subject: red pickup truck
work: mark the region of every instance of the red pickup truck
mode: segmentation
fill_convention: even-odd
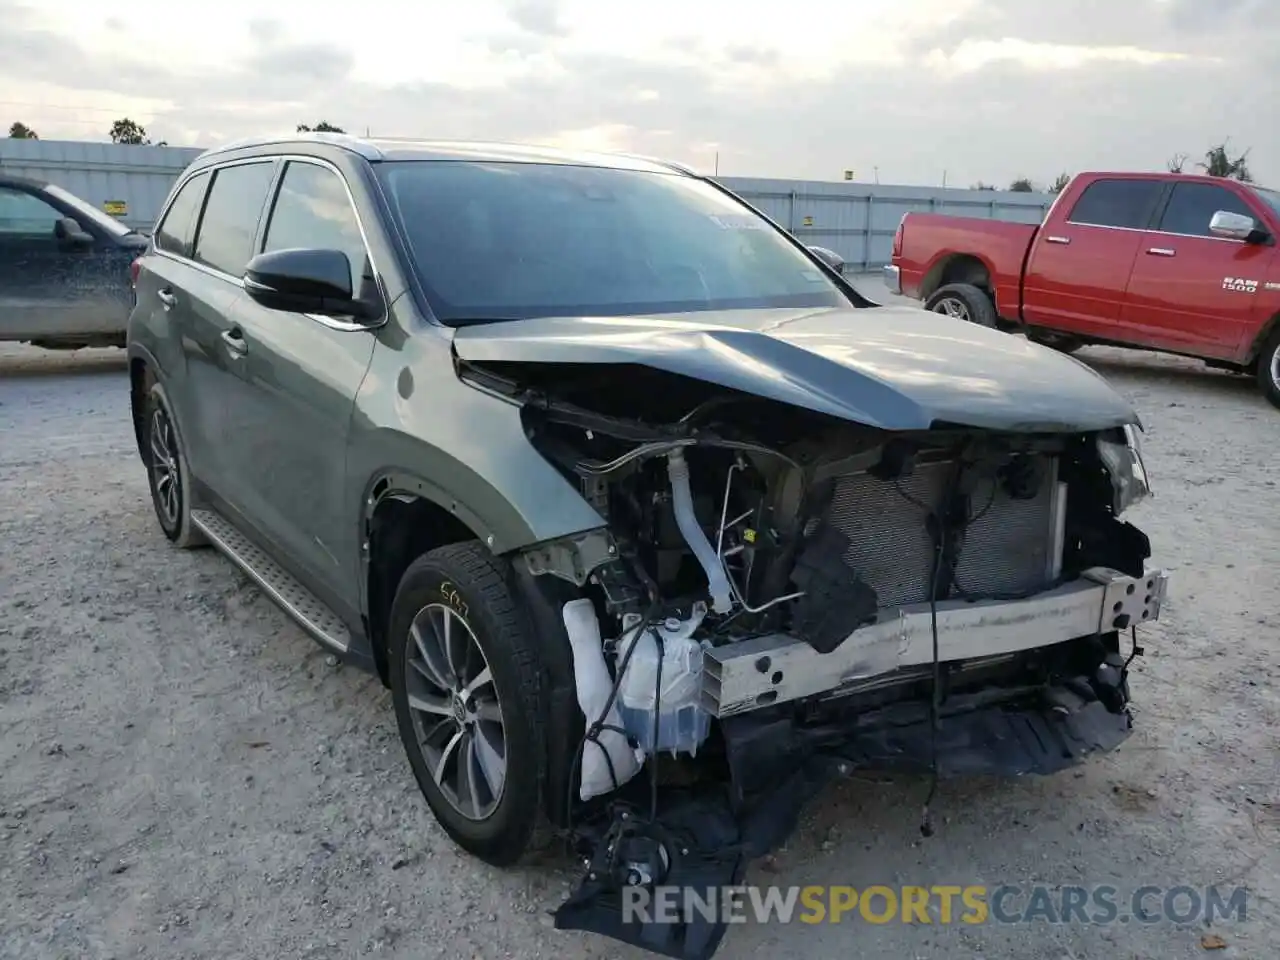
[[[1029,338],[1069,352],[1092,343],[1158,350],[1200,358],[1212,366],[1255,375],[1266,398],[1280,408],[1280,192],[1218,178],[1180,174],[1084,173],[1075,176],[1054,202],[1041,225],[917,213],[906,213],[897,230],[885,281],[891,291],[924,300],[926,308],[983,325],[1024,332]]]

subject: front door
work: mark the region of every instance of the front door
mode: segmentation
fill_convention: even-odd
[[[1276,261],[1276,247],[1213,236],[1208,227],[1215,212],[1224,211],[1248,216],[1261,223],[1261,217],[1240,194],[1230,187],[1201,181],[1176,183],[1155,230],[1143,234],[1124,309],[1123,322],[1141,332],[1144,344],[1160,349],[1220,359],[1233,359],[1242,343],[1261,325],[1267,300],[1265,284]]]
[[[1054,214],[1039,230],[1023,281],[1023,315],[1028,324],[1054,330],[1108,339],[1124,339],[1119,323],[1125,294],[1143,230],[1147,228],[1163,188],[1158,180],[1137,178],[1106,178],[1090,182],[1070,209]]]
[[[345,502],[346,444],[356,395],[371,361],[376,338],[369,331],[339,320],[267,309],[245,295],[238,300],[233,314],[244,339],[243,375],[247,386],[228,411],[226,449],[233,460],[229,468],[237,478],[237,496],[270,541],[301,569],[295,571],[335,606],[350,606],[355,595],[349,547],[355,542],[356,505]],[[290,160],[284,168],[261,243],[264,251],[301,247],[343,250],[352,264],[354,291],[372,280],[366,248],[344,181],[336,169],[315,161]]]

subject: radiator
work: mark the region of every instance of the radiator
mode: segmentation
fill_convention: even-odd
[[[844,562],[876,591],[881,608],[927,601],[935,554],[922,505],[938,505],[953,465],[948,462],[918,463],[911,475],[892,483],[863,472],[840,477],[824,520],[850,540]],[[1065,486],[1057,481],[1057,458],[1044,457],[1040,486],[1030,499],[1014,499],[994,475],[976,477],[970,495],[970,523],[965,533],[955,573],[956,595],[989,596],[1018,595],[1046,588],[1057,577],[1061,562]]]

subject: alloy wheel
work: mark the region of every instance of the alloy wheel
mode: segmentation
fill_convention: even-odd
[[[1276,390],[1280,390],[1280,347],[1272,352],[1270,360],[1270,374],[1272,383]]]
[[[163,407],[157,406],[152,413],[150,435],[151,470],[156,499],[166,525],[173,528],[179,521],[182,499],[182,479],[177,457],[177,443],[172,424]]]
[[[493,813],[502,797],[507,771],[506,739],[502,709],[486,657],[465,617],[449,605],[434,603],[421,608],[410,626],[405,674],[409,706],[418,743],[427,768],[444,798],[463,816],[474,821],[483,821]]]
[[[969,312],[965,304],[957,298],[946,297],[934,304],[933,311],[944,314],[953,318],[965,321],[970,320]]]

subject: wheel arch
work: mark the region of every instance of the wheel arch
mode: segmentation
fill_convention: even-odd
[[[1251,367],[1259,360],[1261,352],[1272,336],[1280,325],[1280,312],[1277,312],[1263,323],[1247,349],[1243,361],[1246,367]]]
[[[136,344],[131,344],[127,352],[130,383],[130,409],[135,438],[139,454],[146,463],[148,455],[143,438],[145,412],[148,393],[153,383],[159,382],[158,371],[159,367],[154,358],[146,349]]]
[[[949,253],[941,256],[928,268],[921,283],[920,292],[920,299],[925,300],[943,285],[951,283],[967,283],[985,290],[994,299],[993,279],[994,273],[988,263],[979,255],[968,253]]]
[[[377,671],[384,684],[388,682],[387,633],[392,602],[404,572],[414,560],[432,550],[455,543],[478,540],[492,546],[493,537],[483,533],[485,526],[467,507],[412,473],[392,470],[384,472],[371,480],[365,496],[361,519],[362,568],[361,577],[366,630]]]

